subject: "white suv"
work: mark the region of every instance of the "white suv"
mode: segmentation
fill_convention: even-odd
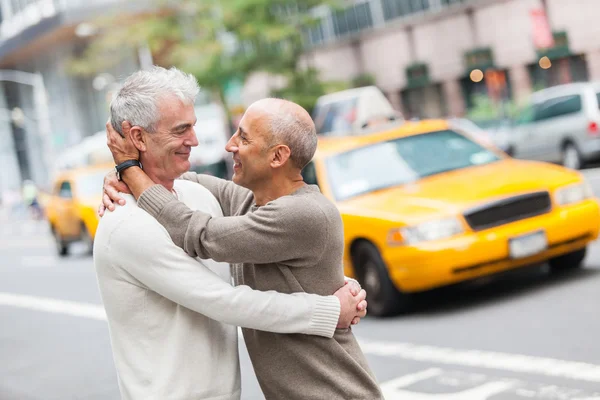
[[[552,87],[536,92],[532,96],[529,105],[521,113],[517,119],[511,136],[511,149],[514,156],[518,158],[560,163],[569,168],[578,169],[588,162],[600,159],[600,83],[575,83]]]

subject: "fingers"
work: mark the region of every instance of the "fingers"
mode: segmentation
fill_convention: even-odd
[[[345,283],[345,285],[349,285],[351,294],[354,296],[356,296],[359,292],[361,289],[361,287],[359,283],[355,280],[350,278],[346,278]]]
[[[367,302],[366,300],[362,300],[357,307],[357,312],[356,316],[363,318],[366,316],[367,312]]]
[[[106,208],[105,208],[104,204],[100,204],[97,211],[98,216],[101,217],[103,216]]]
[[[106,187],[105,190],[105,194],[109,197],[111,202],[116,202],[120,205],[124,205],[125,203],[125,199],[124,199],[119,195],[119,191],[112,187]]]
[[[366,299],[366,291],[363,289],[362,288],[356,297],[355,300],[360,303],[362,301]]]
[[[124,205],[125,201],[119,194],[119,188],[115,186],[121,186],[122,186],[111,173],[105,177],[104,184],[104,192],[103,201],[104,205],[112,211],[114,207],[113,202],[116,202],[120,205]],[[108,203],[106,198],[108,195]]]
[[[354,317],[351,323],[353,325],[355,325],[359,323],[360,322],[360,318],[358,317]]]
[[[104,192],[102,199],[102,206],[103,206],[109,210],[112,211],[114,211],[115,207],[113,202],[110,198],[106,192]]]

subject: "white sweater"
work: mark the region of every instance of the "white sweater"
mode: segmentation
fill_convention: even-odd
[[[233,287],[230,283],[229,265],[190,257],[172,242],[166,230],[146,212],[138,208],[132,196],[124,195],[128,204],[104,215],[100,222],[94,242],[94,260],[100,289],[107,315],[114,360],[123,399],[155,400],[236,400],[240,398],[241,390],[236,328],[233,324],[254,329],[283,333],[301,333],[332,337],[339,317],[340,304],[336,296],[319,296],[305,293],[283,294],[272,291],[264,292],[252,290],[246,286]],[[175,190],[179,199],[192,209],[205,211],[215,216],[223,216],[220,206],[210,192],[198,184],[177,180]]]

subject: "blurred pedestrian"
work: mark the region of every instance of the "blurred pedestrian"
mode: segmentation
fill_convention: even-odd
[[[228,142],[226,150],[232,153],[234,162],[233,182],[205,175],[186,174],[185,179],[205,186],[218,200],[225,217],[220,218],[201,211],[195,211],[175,198],[163,185],[158,185],[138,166],[126,170],[122,178],[138,201],[138,205],[159,221],[170,234],[174,242],[192,256],[234,263],[234,283],[262,290],[276,290],[289,293],[306,291],[323,295],[330,294],[344,283],[342,264],[344,242],[342,221],[338,209],[315,187],[304,183],[301,171],[311,160],[316,150],[317,140],[315,126],[308,112],[295,103],[279,99],[263,99],[251,105],[244,114],[237,131]],[[337,330],[332,341],[312,336],[284,335],[247,328],[242,331],[261,389],[267,399],[365,399],[374,400],[382,398],[378,384],[351,330],[345,329]],[[124,139],[108,125],[108,143],[117,164],[139,159],[138,151],[143,148],[134,134],[127,134]],[[104,188],[114,201],[119,198],[108,181]],[[107,199],[106,206],[112,207],[111,201]]]
[[[230,284],[230,265],[214,261],[210,257],[192,258],[175,245],[164,228],[138,205],[132,196],[124,195],[128,202],[105,214],[100,221],[94,242],[94,262],[107,317],[121,394],[124,399],[189,399],[236,400],[240,398],[240,381],[236,327],[230,324],[279,333],[298,333],[288,336],[297,342],[316,334],[329,346],[336,327],[348,329],[354,318],[364,316],[365,294],[341,282],[336,289],[322,295],[303,293],[285,294],[274,291],[263,292],[241,285],[234,287]],[[193,103],[199,89],[194,78],[175,69],[158,68],[137,72],[127,79],[111,104],[111,123],[107,124],[113,134],[119,136],[111,127],[116,127],[136,150],[136,160],[125,165],[143,165],[146,176],[165,190],[166,195],[215,219],[224,215],[214,195],[200,185],[175,179],[188,170],[190,149],[198,143],[193,127],[196,121]],[[137,167],[126,169],[120,161],[117,167],[122,174]],[[282,348],[277,353],[283,356],[292,349]],[[272,351],[271,346],[265,344],[264,351]]]
[[[43,215],[39,201],[39,194],[38,189],[34,182],[30,180],[24,180],[22,187],[22,197],[25,207],[29,212],[32,217],[37,220],[42,219]]]

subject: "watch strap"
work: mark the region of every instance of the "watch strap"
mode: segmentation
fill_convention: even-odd
[[[120,182],[121,180],[121,173],[125,170],[130,167],[137,166],[141,169],[143,169],[141,162],[138,160],[126,160],[115,167],[117,177]]]

